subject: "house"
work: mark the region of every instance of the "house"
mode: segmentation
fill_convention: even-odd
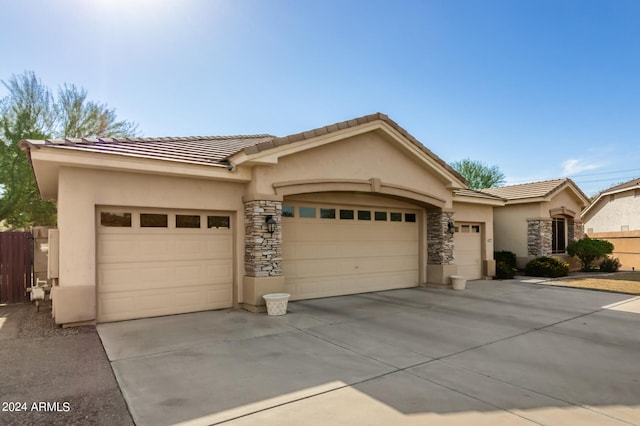
[[[592,238],[609,240],[614,246],[613,256],[620,260],[622,269],[640,268],[640,177],[627,182],[614,186],[598,194],[595,199],[582,213],[582,219],[587,235]]]
[[[558,257],[571,264],[573,269],[580,268],[575,260],[566,255],[566,246],[570,241],[583,238],[583,228],[580,216],[581,210],[588,205],[588,198],[571,179],[566,178],[486,189],[481,191],[506,200],[504,206],[497,206],[494,211],[495,251],[510,251],[516,254],[518,268],[524,268],[530,259],[540,256],[551,256]]]
[[[296,300],[427,285],[446,285],[461,270],[470,279],[493,275],[493,207],[504,204],[499,198],[467,190],[465,179],[386,115],[378,113],[283,137],[269,135],[169,138],[112,138],[21,141],[21,147],[28,153],[42,197],[58,203],[58,228],[49,247],[56,283],[52,291],[53,311],[57,324],[76,324],[94,321],[103,322],[234,307],[263,311],[263,294],[287,291]],[[455,226],[468,235],[454,237]]]

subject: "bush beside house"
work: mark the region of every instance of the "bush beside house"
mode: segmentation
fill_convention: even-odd
[[[516,271],[517,273],[516,264],[517,258],[515,253],[508,251],[495,251],[494,254],[494,259],[496,262],[496,279],[510,279],[514,278]]]
[[[526,275],[532,276],[554,278],[568,275],[570,267],[568,263],[556,258],[545,256],[541,256],[528,262],[525,268]]]
[[[585,237],[581,239],[572,241],[568,244],[566,249],[568,254],[572,256],[576,256],[580,260],[582,267],[581,271],[586,272],[594,270],[593,262],[612,253],[614,248],[613,244],[605,240],[593,239]]]

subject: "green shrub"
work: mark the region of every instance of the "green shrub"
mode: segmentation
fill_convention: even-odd
[[[525,268],[525,273],[530,276],[545,277],[555,278],[568,275],[569,271],[569,264],[556,258],[544,256],[530,260]]]
[[[592,239],[585,237],[581,239],[572,241],[567,245],[566,250],[569,255],[578,257],[580,259],[582,266],[582,271],[586,272],[593,269],[592,263],[596,260],[608,254],[612,253],[614,248],[613,244],[606,240]]]
[[[619,259],[607,256],[602,262],[600,265],[600,271],[605,272],[617,272],[619,269],[621,265]]]
[[[510,279],[514,278],[517,269],[513,267],[503,260],[498,260],[496,263],[496,277],[494,278],[501,279]]]
[[[498,251],[494,252],[494,259],[497,263],[499,262],[503,262],[508,266],[512,268],[516,268],[516,254],[512,252],[508,251]]]

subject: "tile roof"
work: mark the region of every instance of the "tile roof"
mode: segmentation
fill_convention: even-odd
[[[485,192],[469,189],[462,189],[460,190],[456,190],[453,192],[457,195],[473,197],[504,201],[502,197]]]
[[[617,191],[629,188],[634,188],[640,185],[640,178],[636,178],[631,180],[614,186],[602,191],[598,195],[614,191],[614,192]]]
[[[566,183],[571,183],[587,200],[587,198],[572,180],[567,178],[558,179],[515,185],[483,189],[480,191],[500,197],[507,200],[517,200],[531,198],[547,197],[557,190]]]
[[[381,113],[376,113],[282,137],[277,137],[266,134],[234,136],[135,138],[114,138],[48,139],[43,141],[33,140],[22,141],[21,146],[30,148],[43,146],[84,151],[117,154],[131,156],[221,166],[227,166],[226,159],[232,155],[241,151],[248,155],[256,154],[280,146],[294,143],[315,137],[379,120],[385,122],[437,163],[462,182],[466,184],[465,178],[386,115]]]
[[[271,135],[262,134],[260,135],[223,136],[191,137],[136,138],[116,138],[48,139],[43,141],[25,140],[28,144],[36,147],[49,146],[64,149],[116,154],[131,156],[210,165],[226,167],[225,158],[247,147],[274,139]]]

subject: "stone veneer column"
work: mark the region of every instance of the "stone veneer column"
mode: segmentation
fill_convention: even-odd
[[[282,274],[282,197],[270,194],[248,194],[243,197],[244,206],[245,256],[244,254],[245,274],[242,278],[242,306],[246,309],[256,313],[265,311],[263,295],[271,293],[281,293],[286,291],[285,278]],[[275,230],[272,234],[267,231],[266,219],[270,214],[276,222]]]
[[[453,213],[445,212],[427,212],[427,264],[437,265],[453,263],[453,253],[454,249],[453,234],[448,232],[448,225],[449,221],[453,221]]]
[[[527,222],[528,231],[527,235],[528,255],[536,257],[541,256],[550,256],[552,252],[552,219],[528,219]]]
[[[281,276],[282,272],[281,266],[282,260],[282,232],[281,221],[282,205],[281,201],[253,200],[244,203],[245,225],[245,269],[247,276],[258,277]],[[276,223],[276,228],[272,235],[268,232],[266,222],[268,216],[272,216]]]
[[[584,236],[584,227],[583,222],[572,219],[568,219],[568,237],[567,242],[569,242],[582,239]]]
[[[449,276],[457,274],[457,267],[454,263],[454,249],[453,234],[448,231],[448,227],[449,221],[453,221],[453,212],[434,211],[432,212],[427,212],[427,223],[426,227],[427,239],[427,279],[428,285],[435,285],[440,286],[449,284]]]

